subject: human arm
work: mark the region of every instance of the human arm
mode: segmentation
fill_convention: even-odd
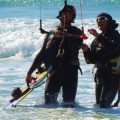
[[[99,33],[94,29],[89,29],[88,32],[95,37],[95,38],[92,43],[91,45],[91,48],[90,48],[89,49],[88,45],[84,44],[82,44],[82,48],[84,57],[86,61],[89,65],[91,63],[95,64],[97,60],[97,59],[96,55],[95,55],[93,50],[91,49],[92,48],[95,47],[95,42],[97,39],[99,35]]]
[[[81,49],[82,47],[84,57],[86,62],[86,63],[90,64],[90,63],[94,64],[96,62],[96,58],[94,54],[88,46],[87,44],[82,44]]]
[[[105,61],[109,59],[114,58],[120,55],[120,35],[117,30],[106,32],[108,33],[97,34],[96,30],[92,29],[90,29],[92,30],[88,32],[92,32],[90,33],[95,35],[93,36],[96,36],[94,40],[91,45],[91,49],[89,49],[85,52],[84,53],[85,58],[93,63],[96,63],[97,60],[97,62],[100,61]]]
[[[69,39],[73,39],[74,40],[75,39],[83,41],[81,38],[82,32],[80,29],[74,26],[72,26],[67,29],[63,29],[65,30],[59,29],[61,28],[53,30],[52,32],[54,35],[54,37],[59,38],[65,37],[65,38]]]
[[[43,45],[40,51],[35,58],[30,68],[27,73],[26,79],[25,79],[27,84],[29,84],[32,80],[32,76],[31,78],[32,73],[36,70],[41,63],[43,59],[43,55],[44,55],[46,45],[48,41],[48,36],[50,35],[46,35],[44,41]]]
[[[87,44],[82,44],[81,49],[82,47],[84,57],[86,62],[89,64],[92,63],[94,64],[96,61],[96,57],[94,53],[91,49],[92,48],[89,48]],[[95,41],[96,39],[97,41],[97,37],[99,36],[99,33],[94,29],[89,29],[88,32],[95,37],[95,38],[92,43],[91,46],[95,46],[93,45]]]

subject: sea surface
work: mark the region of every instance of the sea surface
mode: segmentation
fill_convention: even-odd
[[[31,65],[37,53],[38,53],[42,46],[45,35],[39,32],[40,23],[40,19],[42,19],[42,27],[46,30],[54,29],[58,24],[59,26],[59,21],[56,17],[59,11],[64,4],[64,0],[0,0],[0,106],[4,105],[6,101],[11,98],[11,91],[16,87],[22,86],[25,82],[25,79],[27,72]],[[20,102],[18,107],[14,108],[9,107],[4,110],[0,110],[0,120],[120,120],[120,106],[114,108],[106,109],[102,109],[95,107],[95,91],[94,93],[95,86],[93,78],[95,73],[92,73],[92,69],[93,65],[91,63],[90,65],[86,64],[81,49],[79,55],[81,66],[83,71],[83,75],[79,74],[78,86],[76,98],[76,108],[63,108],[59,106],[55,105],[47,106],[42,105],[43,101],[44,85],[43,85],[36,89],[30,94],[27,97],[27,98]],[[94,37],[86,31],[90,28],[94,28],[100,32],[97,27],[96,22],[96,17],[99,13],[104,12],[111,14],[113,18],[120,24],[120,0],[82,0],[82,19],[81,21],[80,0],[68,0],[68,4],[75,5],[77,12],[77,16],[74,25],[80,28],[82,27],[82,22],[84,27],[86,35],[88,36],[88,39],[83,42],[90,45]],[[62,102],[61,93],[57,101]],[[120,32],[120,26],[116,29]],[[117,99],[117,95],[114,101],[114,103]]]

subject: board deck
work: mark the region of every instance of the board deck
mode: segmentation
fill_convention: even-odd
[[[24,85],[20,87],[20,89],[22,93],[18,98],[13,98],[13,97],[4,104],[0,109],[4,109],[11,105],[11,106],[15,106],[14,107],[21,101],[31,92],[34,91],[32,90],[40,86],[44,83],[45,83],[44,78],[48,75],[49,71],[44,71],[44,72],[40,74],[36,74],[36,79],[35,80],[33,79],[29,87],[28,88],[27,84],[24,84]]]

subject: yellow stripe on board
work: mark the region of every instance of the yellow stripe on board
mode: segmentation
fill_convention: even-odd
[[[36,81],[40,81],[38,80],[42,78],[48,73],[46,71],[36,76],[37,77]],[[28,87],[26,84],[24,85],[20,88],[23,93]],[[33,82],[33,84],[34,84],[34,83]]]

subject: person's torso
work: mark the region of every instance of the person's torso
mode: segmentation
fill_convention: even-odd
[[[47,50],[47,59],[46,64],[47,62],[52,63],[52,62],[58,54],[59,50],[61,50],[63,54],[59,57],[61,57],[60,60],[61,58],[61,63],[64,64],[68,63],[69,64],[73,63],[74,65],[74,62],[77,62],[77,65],[79,60],[78,59],[79,50],[81,47],[83,41],[82,40],[82,39],[68,37],[60,38],[55,38],[54,36],[50,37],[52,36],[48,37],[52,40],[48,41],[52,43],[51,44],[46,50]],[[81,35],[81,30],[76,27],[72,26],[68,28],[66,33],[77,35]],[[60,47],[61,42],[62,42],[62,46]]]
[[[106,37],[106,41],[107,40],[104,44],[107,44],[104,46],[103,43],[98,39],[100,38],[97,38],[92,42],[91,47],[91,51],[94,56],[96,56],[97,61],[98,63],[102,63],[102,64],[107,62],[113,57],[114,58],[118,56],[118,53],[119,51],[112,55],[109,55],[107,48],[110,48],[112,50],[114,50],[114,48],[112,48],[113,41],[114,42],[116,42],[116,40],[113,32],[115,31],[110,31],[112,32],[109,32],[106,34],[101,33],[101,35],[103,35],[105,39]],[[105,47],[106,45],[107,47],[106,49]],[[109,44],[106,43],[109,42]]]

